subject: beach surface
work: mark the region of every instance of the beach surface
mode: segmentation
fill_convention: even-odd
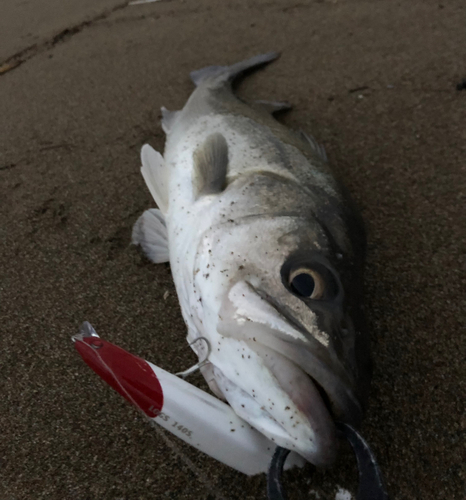
[[[265,476],[247,477],[227,468],[173,437],[151,428],[137,411],[93,373],[76,352],[70,338],[87,319],[105,339],[173,373],[189,368],[196,360],[185,339],[186,333],[168,264],[153,265],[130,243],[132,226],[143,210],[155,206],[140,174],[139,150],[145,142],[162,152],[164,143],[160,106],[180,110],[193,89],[188,72],[213,64],[229,64],[272,49],[282,52],[279,60],[245,80],[237,90],[242,99],[288,100],[295,108],[281,118],[290,127],[311,133],[325,146],[330,161],[357,201],[369,230],[365,304],[372,341],[374,378],[367,415],[361,430],[379,460],[392,500],[466,499],[466,91],[456,87],[466,77],[465,6],[463,1],[401,0],[225,1],[164,1],[136,5],[110,0],[3,1],[0,28],[0,500],[265,499]],[[283,474],[290,499],[334,499],[339,487],[356,492],[357,470],[348,444],[342,446],[340,459],[332,469],[314,471],[311,466]],[[189,381],[204,388],[199,373]]]

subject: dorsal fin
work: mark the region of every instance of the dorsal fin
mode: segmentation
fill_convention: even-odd
[[[328,159],[324,146],[318,143],[316,139],[312,136],[308,135],[307,133],[300,129],[300,133],[303,139],[305,139],[319,156],[323,159],[324,162],[328,162]]]
[[[259,107],[271,114],[273,114],[281,112],[288,111],[292,109],[292,105],[287,102],[276,101],[258,100],[254,100],[254,104]]]
[[[228,145],[223,135],[218,132],[207,137],[204,143],[196,149],[193,155],[194,168],[192,175],[194,194],[196,198],[203,195],[219,193],[226,187],[226,179],[228,164]]]
[[[251,58],[229,66],[209,66],[196,71],[191,72],[190,77],[197,87],[202,84],[212,85],[221,84],[226,82],[230,82],[247,70],[257,67],[272,61],[278,57],[280,53],[274,52],[270,52],[265,54],[255,56]]]
[[[142,147],[141,154],[141,159],[142,163],[141,172],[148,188],[160,210],[164,215],[168,209],[168,172],[162,155],[147,144]]]

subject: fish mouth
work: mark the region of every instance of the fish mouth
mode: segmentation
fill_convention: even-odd
[[[267,347],[256,344],[251,350],[264,362],[264,366],[271,372],[276,384],[265,386],[257,383],[257,388],[249,391],[230,379],[217,367],[213,366],[213,374],[219,388],[229,403],[238,415],[277,445],[295,451],[314,465],[322,467],[330,466],[335,460],[337,454],[338,442],[334,421],[321,393],[321,389],[317,383],[296,365]]]
[[[224,340],[230,342],[228,363],[217,363],[212,359],[214,377],[218,387],[237,414],[278,445],[297,452],[307,460],[317,466],[330,466],[336,458],[338,445],[335,420],[357,425],[362,415],[361,407],[352,390],[351,379],[342,365],[328,347],[313,338],[304,338],[295,321],[289,321],[248,283],[243,282],[236,287],[235,293],[242,298],[240,304],[231,292],[223,306],[218,330]]]

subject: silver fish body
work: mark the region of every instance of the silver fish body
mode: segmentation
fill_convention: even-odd
[[[331,171],[322,148],[308,135],[291,131],[275,120],[270,111],[281,107],[280,102],[248,106],[233,94],[231,85],[234,78],[248,69],[273,60],[277,54],[270,53],[227,67],[209,67],[191,74],[197,87],[181,111],[171,112],[164,110],[163,126],[167,139],[163,157],[146,145],[142,151],[142,172],[160,210],[149,210],[142,215],[133,229],[133,243],[139,243],[155,263],[169,260],[190,342],[203,335],[211,345],[210,361],[201,370],[216,395],[228,401],[237,414],[277,444],[295,451],[316,465],[330,465],[336,456],[337,442],[334,419],[357,425],[362,416],[370,379],[369,349],[360,308],[365,239],[363,225],[347,193]],[[204,353],[203,342],[192,345],[201,359]]]

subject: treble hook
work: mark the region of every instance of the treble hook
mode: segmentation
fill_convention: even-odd
[[[359,483],[356,500],[389,500],[388,494],[384,486],[381,472],[374,455],[369,446],[359,433],[350,425],[342,423],[336,423],[336,426],[340,433],[347,438],[351,445],[357,460],[359,475]],[[267,494],[269,500],[288,500],[281,481],[283,467],[290,450],[279,447],[277,447],[271,461],[267,476]]]
[[[208,358],[209,358],[211,352],[211,348],[210,343],[207,338],[203,337],[198,337],[191,343],[188,345],[190,346],[196,343],[200,340],[204,340],[207,346],[207,354],[204,359],[186,370],[181,372],[175,373],[175,375],[180,377],[184,379],[199,369],[208,362]]]

